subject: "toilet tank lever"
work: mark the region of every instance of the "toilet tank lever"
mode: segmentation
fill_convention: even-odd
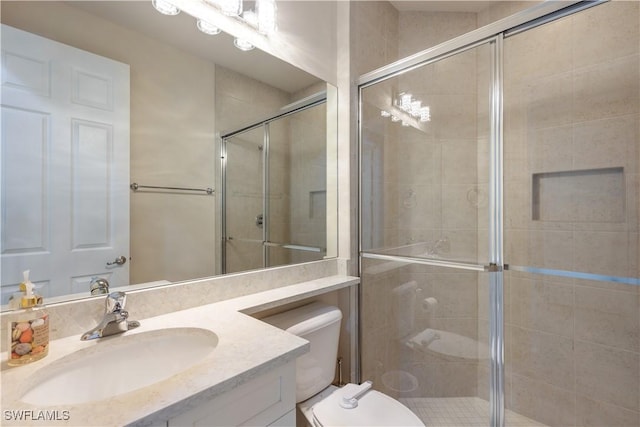
[[[372,388],[372,381],[366,381],[358,386],[353,385],[349,389],[344,392],[340,406],[346,409],[352,409],[358,406],[358,399],[364,395],[368,390]]]

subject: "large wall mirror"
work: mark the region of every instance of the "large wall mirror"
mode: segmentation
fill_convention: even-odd
[[[196,18],[183,12],[172,17],[158,13],[149,1],[2,1],[2,159],[1,285],[3,310],[10,309],[9,300],[17,291],[26,269],[40,294],[52,301],[90,297],[90,282],[96,277],[108,279],[112,288],[155,286],[223,274],[334,257],[336,236],[335,184],[335,87],[260,50],[240,51],[229,34],[207,35],[197,29]]]

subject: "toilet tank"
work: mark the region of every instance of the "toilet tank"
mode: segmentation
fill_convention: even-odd
[[[296,402],[304,401],[316,394],[331,384],[334,378],[342,313],[338,308],[318,302],[316,302],[265,318],[261,320],[295,335],[302,337],[310,342],[310,352],[296,359]]]

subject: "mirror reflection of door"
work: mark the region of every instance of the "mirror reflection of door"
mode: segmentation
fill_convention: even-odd
[[[23,270],[30,270],[32,280],[45,297],[88,291],[91,278],[96,275],[108,279],[112,286],[129,284],[129,263],[113,263],[120,256],[129,257],[129,66],[4,25],[2,31],[2,290],[4,302],[7,295],[17,291]]]

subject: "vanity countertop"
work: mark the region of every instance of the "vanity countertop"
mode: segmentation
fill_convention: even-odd
[[[187,410],[205,402],[290,361],[307,352],[309,345],[307,341],[266,324],[247,315],[356,284],[360,279],[349,276],[332,276],[189,309],[140,320],[141,326],[125,333],[129,336],[153,330],[180,327],[197,327],[211,330],[218,335],[218,343],[215,349],[199,363],[176,375],[152,385],[104,400],[74,405],[38,407],[20,401],[25,385],[41,369],[75,351],[99,345],[108,340],[117,340],[118,336],[89,341],[80,341],[79,336],[72,336],[52,341],[48,356],[39,361],[24,366],[12,368],[7,366],[7,353],[2,353],[2,425],[75,426],[157,425]],[[135,320],[135,307],[131,307],[130,318]],[[15,420],[16,415],[31,418],[21,421]],[[46,421],[43,417],[53,417]]]

